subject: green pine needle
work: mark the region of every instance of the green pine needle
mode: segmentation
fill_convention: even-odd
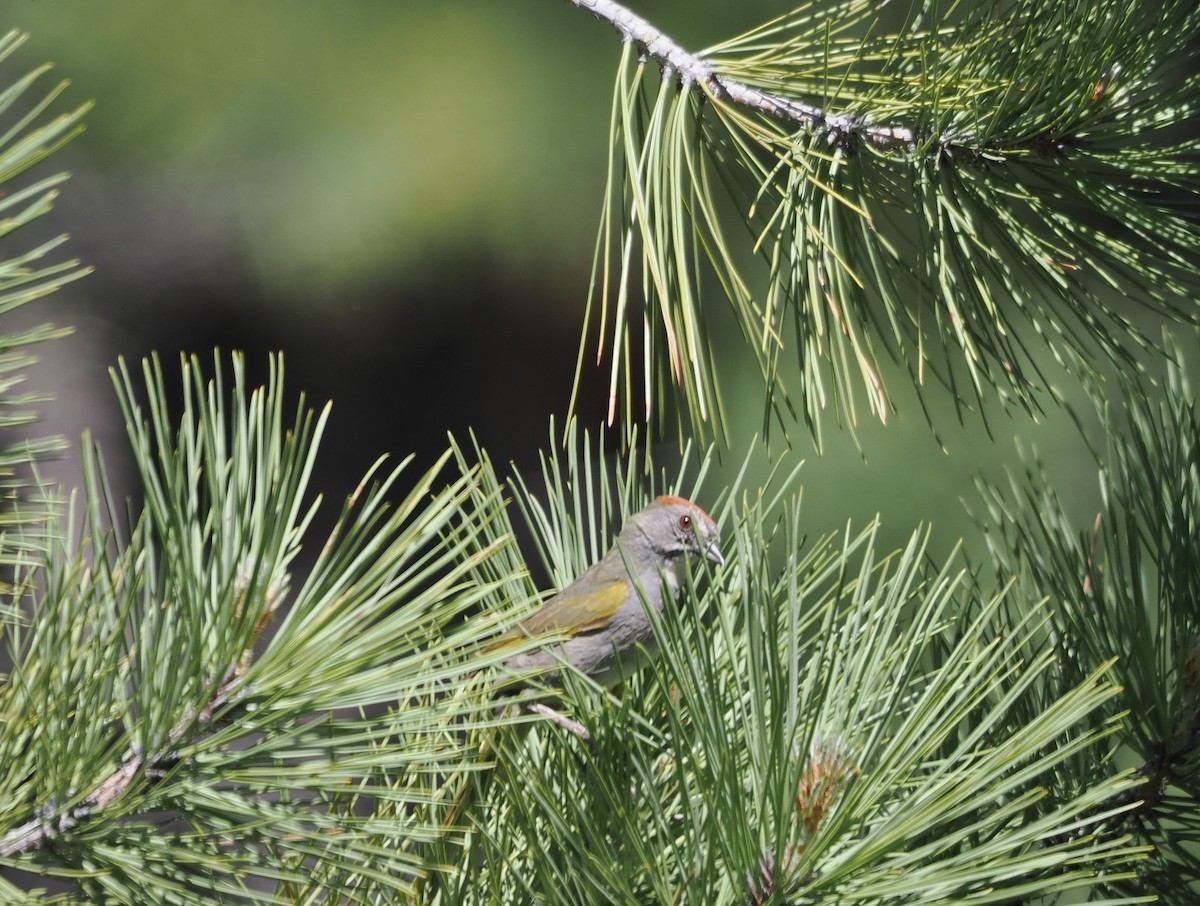
[[[612,148],[585,340],[607,364],[610,421],[667,423],[676,399],[681,430],[724,438],[728,430],[711,330],[713,295],[724,296],[765,384],[765,427],[802,418],[818,442],[827,410],[852,427],[866,414],[885,421],[894,406],[887,385],[890,361],[900,362],[922,394],[941,384],[961,418],[993,401],[1035,411],[1052,399],[1038,365],[1046,354],[1083,361],[1099,356],[1127,367],[1135,350],[1148,345],[1135,314],[1196,322],[1197,222],[1184,206],[1197,192],[1194,139],[1179,138],[1179,127],[1197,120],[1200,81],[1187,65],[1200,14],[1193,3],[1071,4],[916,4],[905,21],[884,20],[875,2],[849,0],[839,3],[814,2],[696,56],[710,75],[659,73],[660,59],[642,60],[626,45],[613,101]],[[770,110],[739,102],[756,91]],[[581,350],[577,386],[591,357]]]

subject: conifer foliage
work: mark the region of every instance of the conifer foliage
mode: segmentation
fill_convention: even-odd
[[[1200,890],[1200,415],[1187,373],[1196,360],[1197,10],[1192,2],[951,3],[814,0],[740,36],[695,53],[631,9],[608,0],[571,0],[620,34],[609,173],[576,383],[605,363],[613,428],[552,427],[540,474],[502,473],[475,438],[454,438],[430,469],[380,459],[341,501],[332,531],[314,536],[321,499],[310,485],[329,411],[288,399],[278,357],[263,387],[251,387],[241,355],[115,365],[112,374],[139,480],[135,500],[115,500],[100,451],[85,437],[81,485],[63,494],[36,479],[53,440],[0,446],[0,902],[345,902],[673,904],[1191,902]],[[1095,456],[1104,505],[1090,522],[1074,524],[1034,459],[1003,488],[981,483],[976,510],[988,562],[931,555],[927,528],[889,552],[875,523],[811,539],[800,512],[804,470],[784,452],[730,434],[710,323],[727,303],[764,383],[764,420],[786,434],[800,421],[819,444],[830,416],[851,430],[862,409],[885,419],[897,374],[967,410],[1058,407],[1040,364],[1053,361],[1089,389],[1096,411],[1051,409],[1104,427]],[[677,606],[650,615],[657,658],[611,691],[565,669],[552,688],[532,677],[518,701],[496,640],[540,602],[528,563],[561,587],[601,556],[626,517],[661,492],[703,501],[721,527],[726,564],[690,563]],[[24,245],[20,229],[47,211],[65,177],[32,170],[80,130],[87,106],[63,112],[42,67],[0,89],[0,312],[30,303],[87,272],[51,242]],[[27,426],[35,415],[17,386],[31,346],[60,334],[50,326],[0,334],[0,426]],[[677,434],[685,455],[667,470],[648,452],[663,433]],[[24,41],[14,32],[0,39],[0,61]],[[718,485],[715,463],[740,463]]]

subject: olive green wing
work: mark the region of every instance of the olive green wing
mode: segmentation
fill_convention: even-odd
[[[626,599],[629,587],[627,582],[618,579],[604,582],[585,592],[574,592],[569,588],[548,600],[540,609],[521,622],[511,633],[516,636],[540,636],[549,634],[571,636],[604,627]]]

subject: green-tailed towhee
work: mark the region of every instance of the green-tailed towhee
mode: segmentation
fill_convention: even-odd
[[[675,599],[680,589],[679,562],[685,556],[703,556],[721,566],[725,562],[719,546],[719,530],[709,514],[681,497],[662,496],[627,520],[610,551],[490,647],[502,649],[523,638],[553,637],[544,647],[509,657],[503,664],[507,670],[519,674],[537,671],[540,680],[552,682],[557,668],[565,661],[603,686],[612,686],[640,666],[657,651],[646,607],[661,611],[664,605],[664,585]],[[538,701],[525,704],[586,741],[590,737],[587,729]],[[453,826],[475,796],[482,796],[476,783],[463,785],[445,819],[445,826]],[[484,742],[484,752],[492,747],[490,738]]]
[[[504,665],[513,671],[544,670],[565,661],[603,686],[611,686],[640,666],[657,651],[645,607],[661,610],[664,604],[664,583],[673,598],[678,596],[680,582],[677,569],[684,556],[703,556],[719,565],[724,563],[717,525],[706,512],[681,497],[661,496],[628,519],[609,552],[507,634],[505,640],[552,635],[561,640],[545,648],[511,657]]]

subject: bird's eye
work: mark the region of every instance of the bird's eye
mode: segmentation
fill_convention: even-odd
[[[679,517],[678,524],[680,529],[685,532],[691,531],[692,527],[692,519],[690,515],[684,514]]]

